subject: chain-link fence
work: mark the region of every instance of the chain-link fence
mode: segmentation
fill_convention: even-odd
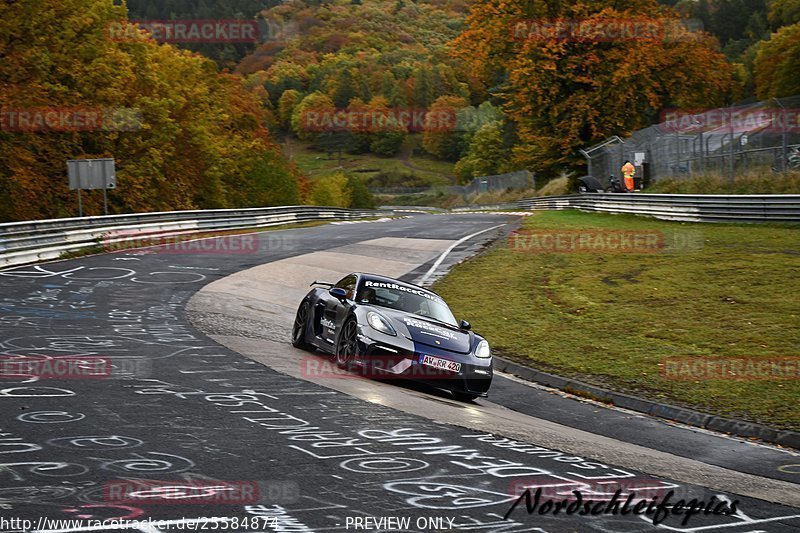
[[[523,170],[503,174],[478,177],[473,179],[470,183],[462,187],[462,194],[467,195],[484,192],[493,191],[499,191],[513,189],[530,189],[535,188],[535,177],[533,173],[527,170]]]
[[[620,176],[620,169],[626,160],[636,165],[637,188],[642,185],[639,179],[643,179],[645,187],[648,182],[666,178],[688,178],[704,175],[721,175],[732,181],[736,175],[751,171],[769,173],[800,169],[800,95],[725,108],[702,110],[677,110],[664,113],[661,123],[636,132],[625,140],[615,136],[601,143],[581,151],[587,161],[589,175],[604,183],[610,176]]]

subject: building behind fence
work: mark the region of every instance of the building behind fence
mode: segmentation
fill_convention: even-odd
[[[636,165],[637,175],[644,177],[645,182],[668,178],[688,178],[704,175],[719,175],[733,181],[734,176],[750,171],[774,173],[800,169],[800,95],[731,107],[705,110],[677,110],[664,113],[659,124],[637,131],[627,139],[612,137],[601,143],[581,151],[587,161],[589,174],[604,183],[611,175],[619,176],[623,163],[628,159]]]

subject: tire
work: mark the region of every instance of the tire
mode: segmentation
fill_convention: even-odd
[[[469,393],[463,392],[451,391],[453,396],[457,401],[467,403],[473,402],[473,401],[480,396]]]
[[[339,337],[336,344],[335,357],[336,365],[340,368],[350,370],[353,365],[353,361],[358,349],[357,343],[358,327],[355,319],[351,318],[346,320],[343,326]]]
[[[306,341],[306,333],[308,321],[308,315],[310,308],[309,302],[305,300],[299,306],[294,323],[292,333],[292,345],[297,348],[309,351],[314,351],[315,347]]]

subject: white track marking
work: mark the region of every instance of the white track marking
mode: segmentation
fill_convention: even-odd
[[[440,256],[423,277],[419,280],[418,284],[422,285],[429,279],[444,260],[458,245],[472,238],[484,233],[503,226],[506,224],[500,224],[495,226],[485,229],[462,238],[454,243],[440,255]]]

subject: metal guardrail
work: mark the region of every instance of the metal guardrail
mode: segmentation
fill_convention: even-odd
[[[388,208],[394,211],[445,212],[436,208],[419,208],[385,207],[377,211],[308,206],[164,212],[30,221],[0,224],[0,268],[59,258],[64,254],[103,244],[117,243],[137,236],[164,237],[222,230],[238,230],[321,220],[342,220],[389,215]],[[484,209],[523,209],[527,210],[578,209],[584,211],[643,215],[668,220],[696,222],[800,222],[800,195],[692,195],[670,194],[610,194],[599,193],[574,195],[530,198],[511,204],[457,208],[452,211]],[[112,232],[125,232],[117,236]]]
[[[400,213],[443,213],[448,211],[442,208],[437,207],[421,206],[402,206],[388,205],[384,205],[377,208],[379,209],[384,210],[389,210]]]
[[[386,211],[356,210],[327,207],[303,206],[165,212],[28,221],[0,224],[0,267],[15,266],[45,260],[57,259],[66,253],[75,252],[103,244],[108,245],[143,237],[150,239],[195,234],[212,231],[230,231],[323,220],[343,220],[364,218],[392,214]]]
[[[800,222],[800,195],[696,195],[674,194],[619,194],[589,193],[576,195],[530,198],[515,203],[518,208],[530,210],[575,209],[583,211],[643,215],[668,220],[695,222]]]
[[[452,208],[450,212],[466,212],[485,211],[508,210],[513,210],[519,208],[516,202],[512,203],[487,204],[475,205],[471,205]]]

